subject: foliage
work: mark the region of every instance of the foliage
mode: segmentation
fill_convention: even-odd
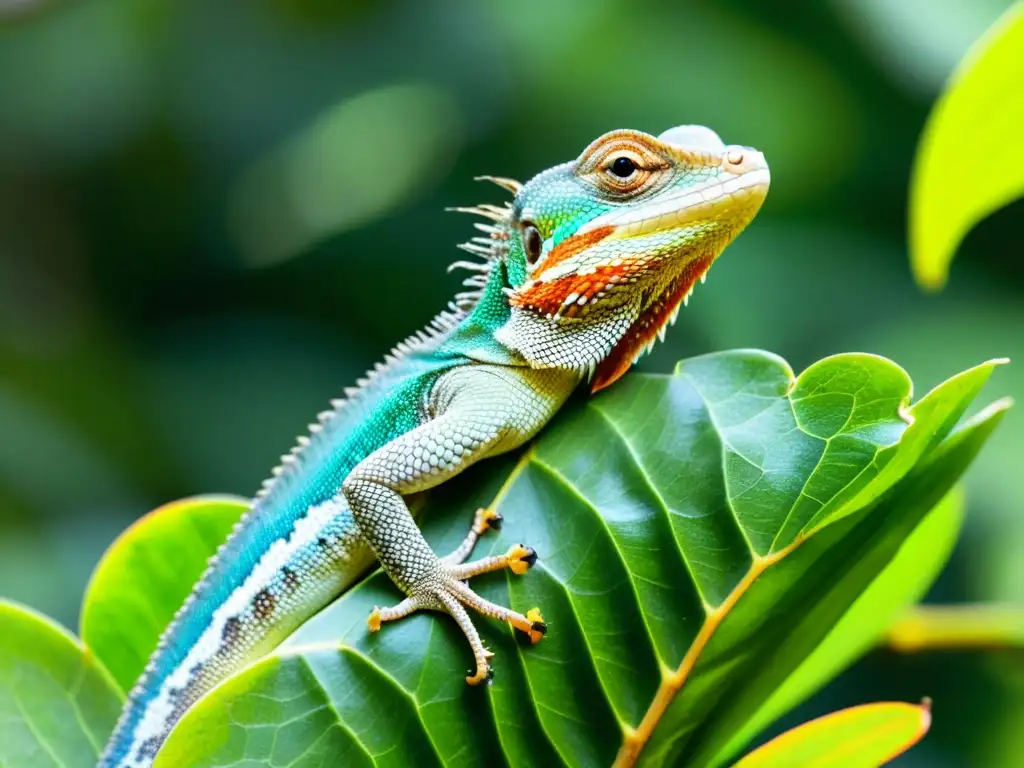
[[[934,289],[944,284],[951,259],[964,236],[980,220],[1024,194],[1024,158],[1015,149],[1024,119],[1024,56],[1024,2],[1017,2],[998,20],[961,63],[931,115],[920,141],[910,199],[910,240],[912,261],[919,283]]]
[[[735,351],[686,360],[669,376],[632,376],[599,397],[576,401],[520,456],[488,462],[430,495],[423,508],[424,531],[438,552],[454,547],[476,507],[486,504],[504,513],[507,525],[478,546],[481,555],[526,539],[541,555],[540,565],[523,578],[496,575],[476,583],[485,596],[521,609],[542,605],[550,631],[538,647],[523,647],[508,629],[478,621],[496,656],[497,678],[488,689],[468,688],[462,679],[468,651],[452,622],[420,614],[370,636],[364,623],[372,605],[394,603],[399,596],[380,572],[365,580],[302,628],[277,652],[220,686],[187,714],[163,748],[157,765],[206,765],[269,760],[284,766],[313,765],[329,754],[357,764],[609,764],[615,760],[723,766],[756,733],[837,673],[880,636],[895,612],[918,597],[940,570],[960,526],[960,496],[949,493],[1004,412],[1000,402],[954,429],[996,363],[965,371],[910,405],[911,382],[902,370],[886,359],[856,353],[824,359],[795,378],[783,360],[759,351]],[[125,688],[156,643],[159,625],[173,614],[207,556],[244,508],[238,501],[210,496],[165,506],[133,527],[111,548],[94,575],[83,610],[83,632]]]
[[[764,148],[779,182],[759,220],[715,270],[715,280],[648,364],[659,371],[681,353],[758,344],[805,362],[838,347],[883,351],[927,383],[985,356],[1024,351],[1020,261],[1011,258],[1019,224],[1007,216],[985,225],[989,240],[968,242],[967,278],[946,295],[923,300],[903,278],[905,170],[929,97],[970,40],[1008,0],[851,0],[778,12],[762,4],[655,4],[648,8],[645,44],[630,47],[628,68],[593,40],[616,38],[636,20],[633,4],[612,0],[478,6],[462,3],[280,3],[222,8],[216,4],[180,4],[155,13],[132,0],[67,4],[27,1],[0,13],[5,45],[0,46],[0,246],[0,423],[10,440],[0,440],[0,588],[72,622],[87,570],[117,530],[158,500],[210,486],[249,492],[300,420],[447,299],[453,285],[434,279],[464,230],[436,211],[481,195],[463,181],[484,171],[520,176],[573,155],[600,125],[660,130],[680,120],[709,123],[730,139]],[[382,712],[409,718],[408,739],[429,745],[459,726],[444,715],[463,704],[483,730],[469,746],[484,749],[495,732],[510,762],[551,756],[550,723],[563,716],[550,671],[583,680],[582,695],[600,704],[618,658],[586,654],[607,648],[608,615],[577,608],[609,585],[556,547],[522,583],[489,583],[491,597],[525,598],[553,593],[561,615],[543,645],[521,651],[493,625],[482,628],[498,652],[498,680],[488,693],[451,685],[468,661],[447,620],[420,616],[369,643],[362,624],[369,602],[397,597],[379,575],[332,608],[276,655],[211,695],[202,711],[228,729],[214,734],[190,717],[168,749],[239,747],[268,750],[276,733],[281,763],[301,764],[318,754],[366,759],[352,727]],[[871,506],[823,529],[761,576],[767,583],[830,535],[868,552],[833,591],[805,614],[764,599],[791,621],[799,663],[778,681],[751,676],[762,702],[709,703],[695,734],[680,734],[668,752],[721,744],[713,759],[723,766],[766,726],[860,655],[881,632],[898,649],[1021,643],[1020,611],[925,609],[891,618],[924,593],[949,554],[963,519],[962,494],[955,487],[926,515],[934,472],[959,473],[1001,416],[1000,403],[964,424]],[[57,625],[17,605],[0,602],[0,766],[91,765],[122,697],[218,537],[242,510],[238,502],[194,499],[161,509],[120,540],[94,575],[81,619],[86,649]],[[966,231],[1020,193],[1020,5],[1018,1],[955,72],[918,148],[910,213],[912,256],[920,284],[939,286]],[[1021,690],[997,662],[944,656],[940,665],[860,665],[857,683],[954,687],[924,761],[982,764],[1020,760]],[[969,480],[970,529],[942,586],[945,598],[1022,597],[1021,423],[1005,427]],[[442,547],[462,536],[472,496],[488,503],[514,467],[493,465],[444,491],[427,514],[430,540]],[[640,537],[651,520],[627,518],[629,497],[582,518],[600,553],[626,551],[616,572],[633,574],[621,531]],[[545,484],[539,446],[511,487],[526,537]],[[333,713],[340,668],[354,681],[384,681],[360,709]],[[765,644],[747,641],[710,673],[767,658]],[[377,147],[384,178],[365,185],[366,157],[345,153],[346,144]],[[753,588],[729,612],[696,664],[741,620]],[[563,671],[554,662],[561,627],[575,652]],[[576,497],[545,512],[565,523],[581,511]],[[1000,380],[1004,389],[1024,393],[1024,379],[1013,369]],[[876,519],[907,502],[904,524]],[[816,645],[803,628],[833,623]],[[825,695],[851,695],[850,675]],[[648,618],[639,587],[630,610]],[[347,196],[338,191],[355,183],[368,195]],[[357,731],[367,743],[395,735]],[[533,684],[546,699],[521,698]]]
[[[734,768],[788,768],[795,765],[812,765],[816,768],[875,768],[902,753],[925,735],[931,723],[930,702],[926,701],[920,705],[886,702],[854,707],[825,716],[788,731],[739,761]]]
[[[29,609],[0,599],[0,765],[4,768],[31,768],[56,765],[68,768],[93,768],[120,710],[122,699],[113,680],[96,657],[64,629]]]
[[[224,540],[248,505],[246,501],[229,497],[205,496],[167,504],[145,516],[122,534],[100,562],[86,590],[81,621],[81,635],[85,643],[106,666],[125,693],[140,675],[161,634],[200,577],[210,557]]]
[[[886,631],[886,644],[890,649],[905,653],[918,653],[925,650],[942,649],[1024,649],[1024,610],[1020,606],[995,604],[962,604],[958,605],[919,605],[907,610]]]

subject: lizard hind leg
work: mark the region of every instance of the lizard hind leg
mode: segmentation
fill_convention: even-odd
[[[426,609],[439,610],[449,614],[457,623],[470,645],[477,667],[465,679],[471,686],[490,680],[494,677],[488,660],[494,655],[484,645],[464,606],[490,617],[509,622],[515,629],[525,634],[535,645],[546,632],[546,626],[538,609],[534,608],[524,615],[481,598],[452,573],[444,587],[431,590],[429,596],[415,595],[408,597],[393,607],[375,607],[368,618],[370,632],[379,631],[382,623],[403,618],[419,610]]]
[[[538,608],[533,608],[524,615],[486,600],[472,591],[464,581],[474,576],[507,568],[518,574],[524,573],[537,559],[534,549],[515,544],[506,554],[484,558],[470,563],[450,564],[441,562],[441,573],[429,586],[422,587],[393,607],[375,607],[368,618],[370,632],[380,631],[382,623],[401,619],[419,610],[438,610],[449,614],[457,623],[470,645],[477,667],[465,678],[472,685],[491,680],[494,676],[488,660],[494,655],[486,649],[464,606],[489,617],[509,622],[512,627],[527,636],[534,645],[544,636],[547,628]]]

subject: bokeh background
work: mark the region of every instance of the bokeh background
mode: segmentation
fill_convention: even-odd
[[[773,188],[762,214],[721,261],[645,369],[666,372],[677,358],[723,348],[755,345],[781,353],[798,369],[827,354],[856,350],[887,354],[912,372],[920,394],[949,375],[992,356],[1024,357],[1024,290],[1019,203],[984,221],[966,240],[944,293],[925,296],[912,282],[906,254],[906,191],[919,132],[942,83],[974,39],[1008,6],[1008,0],[845,0],[791,2],[636,2],[625,0],[252,0],[77,0],[73,3],[0,0],[0,594],[25,602],[74,627],[84,584],[105,547],[129,522],[165,501],[209,490],[250,495],[305,423],[392,344],[421,325],[454,294],[459,278],[443,271],[472,230],[467,218],[443,212],[444,206],[503,200],[500,189],[471,181],[482,172],[521,178],[574,156],[598,133],[625,126],[658,133],[678,123],[705,123],[731,141],[762,148],[773,167]],[[1024,665],[1018,657],[938,653],[909,659],[878,650],[795,713],[787,724],[846,705],[884,698],[935,698],[936,727],[901,766],[1024,766]],[[930,599],[1024,602],[1024,415],[1012,412],[967,479],[969,506],[964,537]],[[1024,367],[999,370],[986,394],[1024,396]]]

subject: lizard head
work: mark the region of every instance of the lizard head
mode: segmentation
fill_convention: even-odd
[[[762,153],[745,146],[726,146],[712,130],[698,126],[680,126],[655,137],[632,129],[609,132],[591,143],[576,160],[545,171],[518,189],[506,224],[509,320],[494,334],[499,341],[520,353],[531,366],[577,368],[591,373],[593,392],[611,384],[654,344],[726,245],[754,218],[767,194],[770,174]]]

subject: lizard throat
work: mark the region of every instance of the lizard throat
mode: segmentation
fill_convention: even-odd
[[[692,260],[669,287],[637,318],[608,355],[597,367],[591,385],[591,392],[594,393],[610,385],[627,372],[635,360],[654,345],[666,326],[675,319],[679,306],[691,292],[697,280],[704,276],[714,260],[714,254]]]

